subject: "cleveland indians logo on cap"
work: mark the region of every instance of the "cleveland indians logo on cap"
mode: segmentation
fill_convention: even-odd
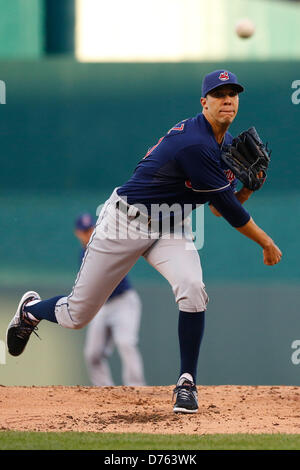
[[[229,80],[229,76],[227,71],[225,71],[221,73],[220,72],[219,79],[223,81]]]

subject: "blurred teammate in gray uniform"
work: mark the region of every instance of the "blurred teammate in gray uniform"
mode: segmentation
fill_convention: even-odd
[[[122,376],[123,384],[129,386],[141,386],[145,385],[142,358],[138,346],[138,335],[139,331],[142,307],[140,297],[126,275],[110,296],[98,313],[88,325],[87,330],[84,353],[90,379],[93,385],[98,386],[113,386],[114,383],[108,361],[109,356],[113,353],[114,346],[116,346],[121,360],[122,368]],[[80,264],[81,264],[87,245],[94,230],[95,222],[91,214],[86,213],[79,216],[75,222],[75,235],[80,241],[82,246],[82,250],[80,254]]]

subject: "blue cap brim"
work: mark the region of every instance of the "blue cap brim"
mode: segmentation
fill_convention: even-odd
[[[237,83],[233,83],[228,82],[224,83],[221,83],[220,85],[212,87],[212,88],[207,91],[205,96],[210,93],[214,90],[218,89],[218,88],[230,85],[238,90],[238,93],[240,93],[244,91],[244,87],[241,85]]]

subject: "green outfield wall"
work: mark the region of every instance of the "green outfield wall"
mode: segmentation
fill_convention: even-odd
[[[289,285],[284,288],[279,284],[268,286],[258,284],[249,286],[242,283],[224,282],[220,284],[208,283],[207,290],[210,297],[210,301],[206,317],[205,333],[202,344],[198,369],[198,381],[200,385],[242,384],[259,385],[300,385],[299,289],[297,285]],[[83,352],[86,330],[68,330],[47,322],[40,323],[39,332],[40,339],[33,336],[25,351],[21,356],[14,358],[3,352],[6,328],[22,292],[1,289],[0,326],[0,385],[90,385],[84,361]],[[171,290],[164,281],[157,283],[149,282],[135,283],[143,302],[143,310],[140,333],[140,349],[143,357],[146,381],[148,385],[170,385],[176,382],[179,371],[179,355],[177,333],[177,309]],[[116,385],[122,385],[119,355],[114,352],[111,362],[113,375]],[[38,290],[44,298],[57,294],[60,290],[42,288]]]
[[[204,246],[199,252],[210,301],[207,314],[207,325],[199,366],[199,382],[205,384],[237,383],[244,384],[300,384],[297,345],[300,340],[299,270],[300,188],[299,131],[300,106],[298,99],[299,62],[242,63],[122,64],[82,64],[69,60],[47,60],[0,63],[0,79],[6,83],[6,104],[0,106],[1,169],[0,176],[0,357],[8,320],[23,289],[40,289],[43,296],[68,293],[72,286],[78,268],[79,246],[73,234],[73,222],[79,212],[88,211],[95,213],[98,205],[104,202],[114,188],[128,179],[139,160],[174,123],[200,112],[201,80],[204,74],[219,68],[227,68],[236,73],[247,90],[240,97],[240,111],[231,129],[233,135],[253,125],[272,148],[272,159],[268,179],[264,187],[248,201],[247,207],[256,222],[273,237],[283,251],[282,263],[272,268],[263,265],[261,248],[243,237],[223,220],[215,217],[205,207],[204,220]],[[142,297],[144,307],[140,343],[145,363],[146,378],[149,384],[167,384],[175,382],[178,370],[177,309],[169,284],[141,258],[130,274]],[[35,337],[25,355],[17,359],[7,357],[0,364],[0,384],[89,384],[81,354],[86,331],[71,331],[58,328],[54,325],[41,324],[42,342]],[[120,381],[120,363],[115,355],[112,365]]]
[[[44,15],[44,2],[40,0],[0,0],[0,59],[36,59],[42,56],[44,47],[44,33],[43,29]]]
[[[78,247],[72,233],[73,221],[78,212],[87,210],[95,213],[98,205],[104,202],[114,187],[120,185],[130,177],[138,161],[174,123],[200,112],[201,78],[206,73],[222,66],[218,63],[199,64],[80,64],[72,61],[47,60],[27,62],[2,62],[0,79],[6,82],[6,104],[0,106],[1,170],[0,174],[1,262],[0,275],[2,279],[21,278],[29,261],[33,277],[38,272],[51,277],[52,273],[73,276],[74,264]],[[299,279],[299,254],[297,249],[299,216],[300,175],[299,132],[300,104],[292,104],[298,101],[297,88],[292,88],[299,78],[299,62],[283,63],[226,63],[221,65],[237,73],[246,90],[240,97],[240,111],[231,129],[233,135],[253,125],[272,148],[272,159],[267,184],[246,204],[252,215],[285,249],[285,257],[280,265],[270,270],[257,263],[258,248],[233,231],[229,226],[206,211],[204,263],[208,277],[222,279],[225,275],[217,266],[229,266],[226,277],[246,281],[261,278],[268,282],[279,278],[282,282]],[[242,267],[240,260],[247,261],[247,272]]]
[[[268,184],[264,192],[298,189],[300,164],[298,156],[298,127],[300,107],[291,102],[292,93],[298,99],[297,89],[292,89],[292,83],[300,79],[298,62],[229,63],[133,64],[86,64],[65,60],[53,60],[18,62],[1,62],[0,77],[7,85],[7,106],[1,108],[0,116],[2,153],[5,157],[1,173],[1,188],[8,190],[19,188],[24,189],[23,180],[27,182],[26,191],[55,191],[62,190],[109,191],[112,186],[120,184],[130,176],[136,163],[171,125],[184,118],[192,116],[200,111],[201,80],[204,74],[222,66],[234,71],[246,88],[246,92],[240,97],[240,113],[230,131],[235,134],[249,126],[255,125],[263,138],[269,141],[273,150],[273,157]]]

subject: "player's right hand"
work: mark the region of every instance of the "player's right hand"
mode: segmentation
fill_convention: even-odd
[[[271,244],[265,247],[264,247],[263,251],[264,259],[264,264],[269,265],[273,265],[277,264],[281,260],[282,254],[281,250],[274,244],[276,243],[271,243]]]

